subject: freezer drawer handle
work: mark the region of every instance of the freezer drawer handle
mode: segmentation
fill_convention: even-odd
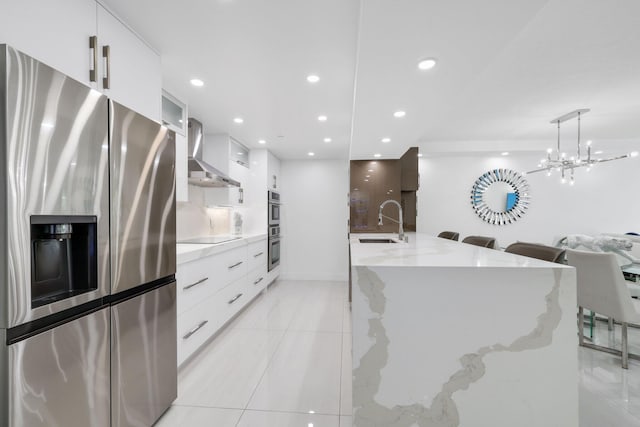
[[[264,254],[264,252],[260,252],[256,254],[253,256],[256,258]]]
[[[243,263],[244,262],[240,261],[228,267],[229,271],[230,270],[234,268],[237,267]]]
[[[261,277],[253,283],[255,285],[259,283],[263,280],[263,277]]]
[[[232,304],[240,298],[243,294],[241,293],[235,296],[235,297],[228,301],[228,304]]]
[[[187,290],[205,282],[210,278],[206,277],[202,279],[201,279],[196,282],[189,285],[183,287],[183,290]]]
[[[205,320],[192,329],[186,334],[183,337],[185,340],[189,338],[194,334],[208,323],[208,320]]]

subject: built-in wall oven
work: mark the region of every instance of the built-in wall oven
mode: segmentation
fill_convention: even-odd
[[[280,261],[281,246],[280,235],[280,223],[281,213],[280,194],[273,191],[268,191],[268,227],[269,231],[268,238],[268,271],[271,271],[279,265]]]
[[[271,226],[269,231],[268,246],[268,271],[272,270],[278,266],[280,262],[281,242],[280,243],[279,226]]]
[[[280,194],[272,191],[268,191],[268,222],[269,226],[278,226],[280,223],[280,216],[281,218],[280,212],[281,208],[280,201]]]

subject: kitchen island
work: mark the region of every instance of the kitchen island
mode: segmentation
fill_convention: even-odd
[[[578,397],[575,272],[573,268],[421,234],[410,234],[408,243],[360,243],[361,238],[398,236],[351,234],[353,348],[353,425],[358,427],[379,426],[391,427],[430,426],[551,426],[578,427]]]

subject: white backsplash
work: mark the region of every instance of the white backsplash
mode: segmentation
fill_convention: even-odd
[[[189,185],[189,202],[177,202],[176,209],[177,233],[177,240],[179,241],[206,235],[217,235],[234,234],[235,230],[234,214],[239,213],[243,218],[246,213],[244,208],[220,207],[211,208],[204,205],[204,199],[203,188]]]

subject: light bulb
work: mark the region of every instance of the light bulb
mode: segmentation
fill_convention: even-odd
[[[573,177],[570,181],[570,186],[573,186],[574,184],[575,183]]]
[[[562,177],[564,178],[561,178],[561,183],[564,184],[566,183],[566,178]]]
[[[551,149],[553,148],[548,148],[547,151],[548,154],[551,154],[553,150]]]
[[[547,176],[550,177],[552,173],[551,173],[550,169],[547,173]]]
[[[638,151],[634,151],[630,153],[630,156],[632,157],[636,157],[640,154],[639,153]]]

